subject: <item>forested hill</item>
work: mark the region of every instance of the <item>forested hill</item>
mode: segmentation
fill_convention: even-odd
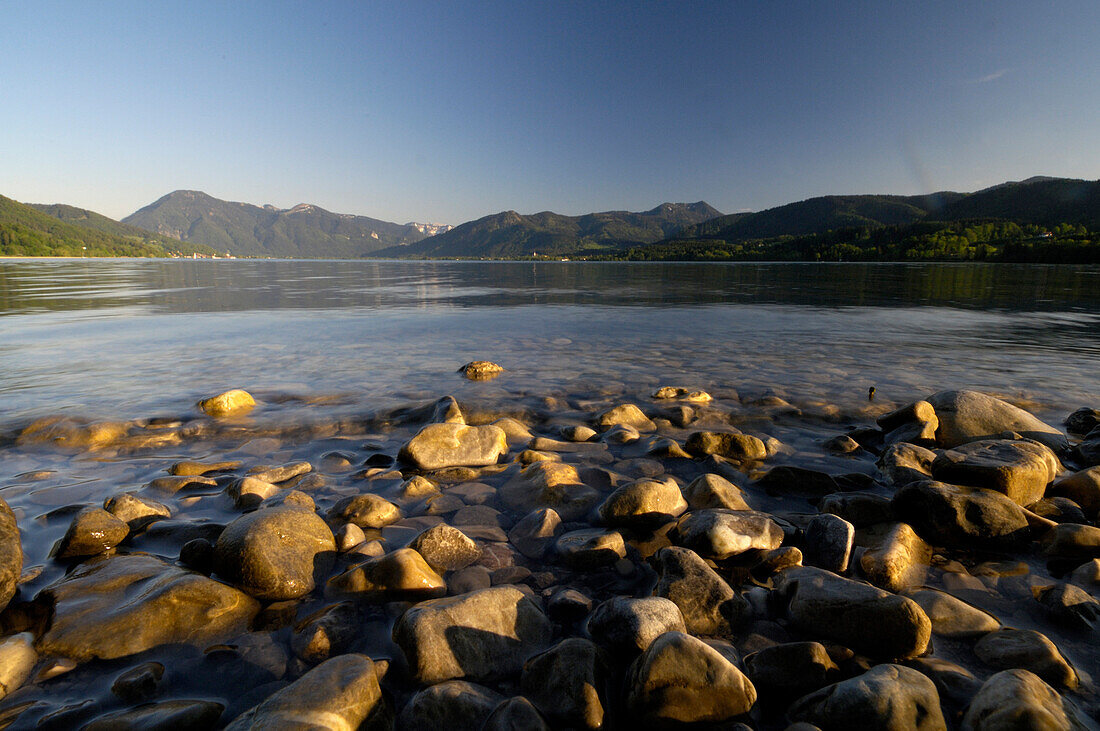
[[[0,256],[92,256],[163,257],[175,252],[190,253],[198,249],[184,244],[168,241],[149,232],[127,226],[95,213],[67,206],[30,206],[0,195]],[[205,247],[200,247],[200,251],[214,253]],[[45,210],[54,211],[59,215],[52,215]]]
[[[666,238],[685,227],[722,214],[705,202],[692,203],[665,203],[645,212],[610,211],[576,216],[568,216],[551,212],[522,215],[514,211],[506,211],[460,225],[450,231],[411,245],[392,247],[375,252],[375,256],[442,258],[506,258],[573,253],[579,250],[592,251],[617,250],[635,243],[650,243]]]
[[[303,204],[287,209],[220,200],[200,191],[179,190],[167,195],[127,217],[123,221],[179,240],[205,244],[238,256],[310,258],[357,258],[380,248],[422,240],[425,235],[416,224],[397,224],[362,216],[333,213],[313,205]]]

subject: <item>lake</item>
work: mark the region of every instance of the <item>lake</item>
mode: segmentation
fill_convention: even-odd
[[[655,522],[622,523],[610,561],[573,560],[562,545],[526,554],[510,530],[541,507],[526,504],[532,494],[560,501],[558,532],[610,535],[594,507],[626,485],[671,485],[673,503],[710,475],[720,475],[751,509],[768,514],[773,538],[802,549],[822,495],[860,490],[868,509],[889,511],[898,488],[875,463],[885,446],[875,417],[942,390],[979,389],[1023,407],[1057,428],[1078,406],[1100,407],[1100,267],[957,264],[743,264],[181,260],[7,260],[0,260],[0,495],[15,511],[24,561],[18,593],[0,617],[0,635],[31,631],[42,649],[80,662],[41,660],[19,690],[0,701],[0,726],[74,728],[100,715],[125,712],[152,696],[121,696],[114,683],[125,671],[141,678],[163,665],[154,696],[173,705],[140,707],[160,721],[182,712],[222,725],[306,672],[329,652],[363,654],[392,663],[383,684],[398,711],[419,689],[392,628],[411,602],[433,595],[395,589],[334,606],[338,573],[392,557],[444,521],[477,543],[476,565],[424,571],[433,591],[459,596],[491,586],[516,585],[551,616],[555,638],[592,635],[553,598],[575,589],[594,604],[615,596],[645,597],[656,591],[658,550],[680,535],[669,526],[687,503]],[[993,546],[940,547],[916,580],[994,614],[1005,626],[1043,631],[1076,668],[1082,692],[1064,694],[1095,717],[1100,652],[1076,624],[1035,600],[1073,567],[1044,559],[1034,535],[1011,551]],[[245,587],[261,604],[208,575],[245,586],[226,566],[244,552],[219,548],[224,526],[280,511],[309,517],[348,544],[302,593],[282,602]],[[775,576],[749,580],[762,554],[757,548],[709,562],[746,598],[744,625],[722,632],[743,655],[772,643],[813,639],[857,646],[862,638],[796,631],[768,593]],[[502,453],[438,468],[415,462],[404,449],[426,424],[440,419],[453,395],[469,424],[511,423]],[[78,519],[110,497],[153,512],[123,522],[122,540],[106,559],[67,553]],[[206,597],[171,601],[153,620],[146,610],[169,592],[159,581],[235,593],[242,616],[219,630]],[[987,679],[994,670],[974,653],[972,640],[935,636],[928,653]],[[235,388],[247,389],[259,403],[247,414],[212,419],[195,408],[198,400]],[[690,445],[699,431],[734,432],[752,455],[705,457]],[[103,580],[72,589],[73,577],[90,570],[118,571],[134,584],[95,600]],[[639,404],[637,427],[580,433],[620,404]],[[352,517],[348,504],[368,494],[393,513],[385,522]],[[466,380],[459,366],[483,358],[506,369],[491,381]],[[783,707],[760,703],[751,716],[757,729],[784,729]],[[517,667],[483,680],[505,696],[519,694]],[[713,399],[656,399],[663,385],[706,391]],[[553,469],[567,474],[543,493],[523,481]],[[259,472],[264,508],[255,512],[243,478]],[[777,465],[801,470],[782,487],[764,481]],[[508,650],[498,661],[510,665],[537,649],[538,642]],[[1087,520],[1062,502],[1044,512],[1070,522]],[[857,553],[885,540],[860,524]],[[302,464],[308,473],[277,479],[269,468]],[[194,461],[213,471],[194,481],[180,466]],[[945,713],[960,713],[966,702],[943,695]],[[327,632],[321,651],[306,645],[310,632]],[[858,659],[842,665],[845,677],[862,672]],[[846,576],[862,578],[854,552]],[[606,728],[631,727],[622,717],[613,717]],[[687,517],[710,509],[693,502]],[[612,663],[616,683],[627,665]],[[1069,451],[1067,466],[1085,466]]]

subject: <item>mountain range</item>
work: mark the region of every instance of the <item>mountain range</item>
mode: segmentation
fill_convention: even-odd
[[[227,253],[237,256],[309,258],[504,258],[585,256],[614,258],[626,253],[666,251],[667,256],[707,242],[726,247],[724,255],[734,256],[746,246],[780,257],[828,243],[849,243],[857,238],[867,244],[868,232],[884,231],[896,243],[912,233],[923,236],[961,230],[975,222],[1005,222],[1033,228],[1071,226],[1100,230],[1100,182],[1040,176],[1001,184],[972,193],[942,192],[918,196],[876,195],[822,196],[761,211],[724,215],[706,203],[665,203],[645,212],[608,211],[572,217],[547,211],[526,216],[509,210],[455,226],[417,223],[397,224],[363,216],[334,213],[306,203],[287,209],[224,201],[198,191],[174,191],[119,222],[87,210],[59,204],[22,204],[0,195],[0,255],[64,255],[163,256],[175,253]]]

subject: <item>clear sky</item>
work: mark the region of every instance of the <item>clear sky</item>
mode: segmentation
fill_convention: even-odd
[[[963,2],[530,2],[167,2],[6,2],[0,9],[0,193],[27,202],[65,202],[120,218],[177,188],[201,189],[219,198],[288,207],[301,202],[394,221],[461,222],[506,209],[574,214],[609,209],[644,210],[663,202],[705,200],[725,212],[765,208],[826,193],[966,191],[1037,174],[1100,178],[1100,4],[1094,0]]]

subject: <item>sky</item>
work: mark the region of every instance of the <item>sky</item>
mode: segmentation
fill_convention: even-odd
[[[365,2],[63,2],[3,0],[0,30],[0,194],[29,203],[69,203],[119,219],[175,189],[198,189],[223,199],[288,207],[301,203],[388,220],[456,224],[503,210],[576,214],[599,210],[646,210],[660,203],[705,200],[723,212],[758,210],[823,194],[969,191],[1038,174],[1100,179],[1100,5],[1095,0],[966,2],[656,2]]]

